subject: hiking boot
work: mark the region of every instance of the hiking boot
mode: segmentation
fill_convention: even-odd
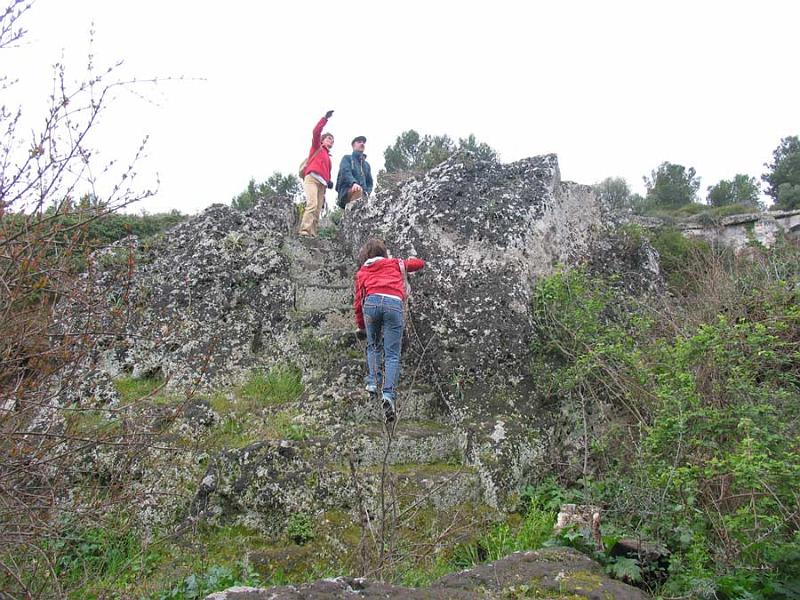
[[[396,417],[395,404],[391,398],[384,396],[382,406],[384,411],[385,419],[386,423],[389,424],[395,421]]]

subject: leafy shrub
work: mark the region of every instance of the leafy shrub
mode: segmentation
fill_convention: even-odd
[[[314,524],[312,519],[307,513],[296,513],[291,515],[287,527],[287,535],[296,543],[302,545],[306,543],[314,538]]]
[[[600,279],[590,277],[582,270],[574,269],[561,272],[541,280],[534,291],[533,312],[538,335],[533,347],[534,362],[532,368],[541,391],[547,395],[586,398],[603,394],[605,400],[625,410],[638,421],[643,422],[645,406],[640,401],[648,396],[644,381],[639,378],[641,354],[638,341],[643,339],[652,324],[649,318],[629,311],[631,304],[620,298],[612,286]]]
[[[604,453],[594,464],[603,466],[586,489],[588,502],[604,504],[619,526],[667,545],[674,553],[665,592],[674,597],[702,588],[722,597],[777,597],[778,590],[797,590],[800,585],[800,501],[795,491],[800,487],[800,421],[795,407],[800,401],[800,264],[797,247],[782,241],[774,250],[741,257],[709,253],[698,260],[684,259],[684,278],[696,282],[676,296],[682,305],[667,305],[660,324],[624,308],[631,303],[615,294],[613,282],[589,277],[581,271],[562,272],[541,281],[533,300],[540,338],[535,347],[542,393],[557,395],[582,394],[588,402],[627,407],[637,418],[637,427],[625,429],[628,443],[614,443],[612,427],[590,449]],[[670,233],[660,237],[664,256],[694,256],[685,243]],[[608,569],[634,581],[633,564],[617,562]],[[680,324],[673,321],[672,311],[691,316]]]
[[[254,586],[263,583],[257,574],[241,568],[235,570],[229,567],[219,566],[212,566],[200,575],[192,574],[188,576],[167,592],[159,596],[159,600],[194,600],[204,598],[209,594],[235,586]]]
[[[297,414],[292,411],[286,411],[276,415],[273,425],[278,435],[283,438],[295,441],[302,441],[310,438],[315,433],[312,429],[296,420]]]
[[[338,227],[334,225],[326,227],[320,228],[318,234],[320,238],[327,239],[334,239],[338,232]]]
[[[57,550],[59,555],[56,565],[56,574],[66,582],[80,582],[92,577],[100,577],[121,571],[130,559],[138,553],[140,549],[138,541],[130,530],[119,533],[112,529],[94,528],[81,531],[75,531],[64,536],[51,545],[52,549]]]
[[[344,210],[338,207],[332,211],[330,215],[330,218],[333,224],[337,226],[337,227],[341,225],[344,215]]]
[[[557,482],[554,477],[547,477],[535,485],[529,485],[524,488],[521,494],[520,505],[520,512],[527,514],[531,508],[536,508],[550,512],[557,513],[562,505],[568,503],[573,503],[578,504],[584,502],[583,494],[579,491],[574,489],[566,489]]]
[[[707,242],[688,238],[675,229],[662,229],[652,236],[650,242],[659,254],[659,264],[670,287],[677,290],[685,290],[697,284],[696,271],[693,267],[699,258],[710,253],[711,249]]]
[[[98,590],[116,586],[123,586],[151,572],[161,557],[157,550],[143,545],[130,523],[124,520],[115,520],[88,528],[71,521],[61,523],[61,529],[58,534],[45,541],[36,555],[40,560],[42,556],[52,557],[52,569],[62,590],[71,590],[71,597],[94,597]],[[49,584],[49,574],[44,576],[33,569],[26,573],[24,582],[29,590],[39,588],[46,597],[47,593],[42,586]],[[6,565],[7,556],[0,554],[0,558]],[[17,561],[24,557],[16,555],[11,561]],[[0,576],[0,585],[5,584]],[[35,557],[28,557],[34,562]]]
[[[460,547],[456,553],[454,561],[461,567],[468,567],[487,560],[494,561],[514,552],[519,551],[535,550],[542,547],[552,534],[556,516],[555,512],[540,509],[534,500],[529,507],[527,513],[520,523],[515,525],[508,521],[495,524],[490,530],[482,535],[475,543]]]

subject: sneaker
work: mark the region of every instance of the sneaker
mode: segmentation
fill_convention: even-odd
[[[382,405],[383,407],[385,418],[386,423],[389,424],[395,421],[396,417],[395,404],[391,398],[384,396]]]
[[[371,401],[376,401],[378,398],[378,394],[377,387],[374,385],[367,384],[366,386],[366,390],[368,393]]]

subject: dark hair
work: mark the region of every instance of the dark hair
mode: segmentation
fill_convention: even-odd
[[[388,255],[387,249],[383,240],[376,238],[369,238],[358,253],[357,260],[359,267],[363,265],[368,259],[380,256],[383,257],[387,257]]]
[[[321,135],[320,141],[324,140],[325,138],[329,137],[332,139],[334,139],[334,135],[333,134],[329,132],[326,132]]]

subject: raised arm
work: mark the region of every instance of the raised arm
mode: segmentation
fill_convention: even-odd
[[[321,134],[324,127],[328,120],[326,117],[322,117],[313,130],[312,135],[312,140],[311,147],[309,152],[309,156],[319,148],[321,143]]]

